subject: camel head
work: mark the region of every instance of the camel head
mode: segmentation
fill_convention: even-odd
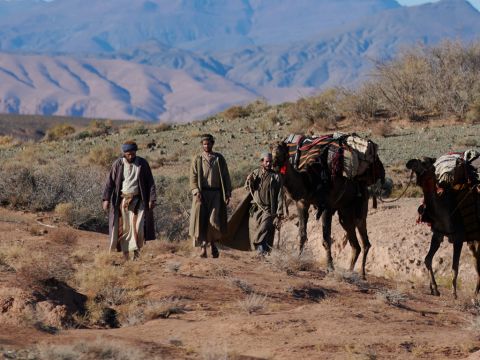
[[[429,191],[433,190],[432,187],[435,183],[435,171],[434,164],[436,160],[435,158],[425,157],[422,160],[418,159],[412,159],[407,162],[406,167],[411,170],[416,174],[417,184],[419,186],[425,191]]]
[[[278,171],[281,167],[285,165],[288,160],[288,147],[286,143],[282,141],[273,145],[272,149],[273,167]]]
[[[437,186],[434,163],[437,159],[426,157],[421,160],[419,159],[412,159],[407,162],[406,167],[411,170],[416,174],[417,181],[417,185],[422,188],[424,195],[424,204],[418,209],[423,221],[430,222],[434,230],[444,234],[451,234],[454,230],[453,218],[451,217],[452,201],[450,194],[439,194],[437,191]]]

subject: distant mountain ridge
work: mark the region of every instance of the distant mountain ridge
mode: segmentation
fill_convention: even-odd
[[[86,5],[86,0],[56,0],[52,2],[23,1],[0,1],[0,76],[0,111],[9,112],[173,121],[188,121],[202,117],[236,103],[247,102],[259,97],[276,102],[294,99],[331,86],[356,86],[367,77],[372,67],[372,59],[389,59],[402,47],[418,43],[430,45],[447,38],[473,41],[480,35],[480,13],[464,0],[443,0],[436,3],[413,7],[403,7],[393,0],[218,0],[104,0]],[[85,82],[92,91],[86,93],[80,84]],[[70,66],[78,68],[74,76],[67,70]],[[73,77],[77,79],[77,86],[70,86]]]

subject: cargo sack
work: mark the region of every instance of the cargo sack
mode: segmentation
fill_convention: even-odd
[[[439,157],[434,163],[435,171],[435,175],[438,183],[440,184],[454,186],[457,182],[457,180],[461,174],[458,173],[463,171],[463,159],[461,154],[448,154]]]
[[[366,172],[370,165],[374,163],[378,150],[378,146],[374,142],[362,138],[355,134],[346,134],[339,132],[335,132],[333,137],[338,139],[346,145],[345,147],[343,159],[344,163],[344,176],[351,179],[355,177],[363,174]]]

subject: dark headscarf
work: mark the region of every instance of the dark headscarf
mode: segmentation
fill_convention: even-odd
[[[121,148],[123,153],[134,151],[137,151],[138,149],[138,147],[136,143],[132,141],[127,141],[129,142],[123,143]]]

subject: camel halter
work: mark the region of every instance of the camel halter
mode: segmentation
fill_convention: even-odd
[[[409,181],[405,189],[404,190],[396,199],[388,200],[383,199],[381,195],[378,196],[379,200],[383,203],[392,203],[397,201],[401,199],[405,194],[408,189],[412,183],[414,173],[413,170],[411,172]]]

